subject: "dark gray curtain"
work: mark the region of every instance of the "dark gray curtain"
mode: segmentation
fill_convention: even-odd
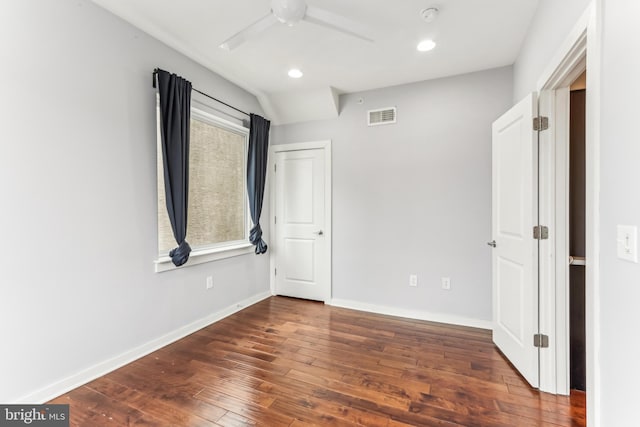
[[[167,212],[178,247],[170,251],[169,255],[176,266],[180,266],[187,262],[191,249],[186,240],[189,179],[189,148],[190,126],[190,103],[192,86],[190,82],[176,75],[158,69],[157,74],[160,101],[161,131],[164,177]]]
[[[251,217],[254,225],[250,232],[250,242],[255,245],[255,254],[264,254],[267,250],[267,245],[262,238],[262,230],[259,222],[262,209],[266,176],[267,164],[270,121],[269,121],[258,115],[250,114],[250,129],[247,168],[247,186]]]

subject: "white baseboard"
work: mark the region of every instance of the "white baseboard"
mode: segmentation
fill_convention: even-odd
[[[418,310],[413,310],[365,303],[357,301],[340,299],[333,299],[328,303],[333,306],[374,313],[427,321],[463,326],[492,330],[492,322],[487,320],[476,319],[459,316],[431,312]]]
[[[160,337],[86,369],[17,399],[15,403],[33,404],[46,402],[65,393],[117,369],[142,357],[216,322],[247,307],[270,297],[272,293],[268,291],[250,297],[203,318],[186,325]]]

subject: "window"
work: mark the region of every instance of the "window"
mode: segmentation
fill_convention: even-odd
[[[187,235],[186,239],[192,247],[191,258],[197,258],[202,255],[249,247],[248,235],[250,220],[248,216],[248,207],[246,187],[246,162],[249,130],[200,110],[192,108],[191,112],[190,133],[189,197]],[[164,263],[169,251],[176,246],[166,208],[161,144],[158,135],[158,172],[157,176],[158,222],[158,239],[159,263]],[[199,262],[211,260],[205,259]]]

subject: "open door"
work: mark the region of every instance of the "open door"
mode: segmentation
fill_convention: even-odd
[[[530,94],[492,124],[492,219],[493,251],[492,256],[493,278],[493,339],[495,344],[533,387],[539,387],[539,350],[534,344],[534,334],[538,334],[538,240],[533,237],[533,227],[538,224],[537,201],[538,194],[537,169],[538,131],[534,131],[533,119],[537,116],[537,99],[535,94]]]

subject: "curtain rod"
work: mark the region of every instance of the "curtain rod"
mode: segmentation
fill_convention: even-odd
[[[231,105],[223,101],[205,93],[197,89],[192,87],[192,90],[206,97],[211,99],[232,109],[247,116],[250,116],[250,114]],[[153,71],[153,88],[156,88],[156,76],[158,72],[161,69],[157,68]]]

